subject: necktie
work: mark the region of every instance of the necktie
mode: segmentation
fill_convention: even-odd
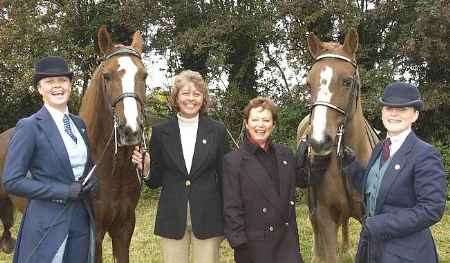
[[[77,139],[75,135],[73,133],[71,129],[71,127],[69,117],[67,114],[64,114],[63,121],[64,127],[64,131],[73,139],[75,143],[77,143]]]
[[[382,157],[380,161],[380,165],[383,166],[384,163],[389,159],[390,155],[390,148],[391,142],[389,138],[387,138],[383,141],[382,150]]]

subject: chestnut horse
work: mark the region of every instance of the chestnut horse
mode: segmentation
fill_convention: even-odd
[[[95,213],[96,233],[96,262],[102,262],[102,244],[106,231],[112,239],[113,255],[117,263],[129,263],[129,248],[135,225],[135,210],[140,194],[140,177],[131,161],[131,155],[135,145],[145,144],[143,133],[143,118],[146,72],[140,55],[143,49],[143,41],[139,32],[134,33],[131,47],[118,46],[113,44],[106,27],[102,26],[98,31],[98,44],[103,60],[96,70],[83,98],[80,110],[80,114],[87,127],[91,153],[96,163],[96,174],[100,181],[99,191],[92,198]],[[10,229],[14,223],[14,206],[19,208],[23,212],[27,203],[26,199],[15,197],[6,193],[0,185],[0,218],[3,222],[4,230],[0,243],[2,250],[8,253],[13,252],[15,240],[11,236]],[[14,131],[13,127],[0,135],[0,171],[2,171],[9,140]]]
[[[103,59],[95,71],[83,98],[79,113],[86,124],[91,147],[91,152],[96,164],[96,174],[99,178],[100,184],[99,190],[92,199],[94,209],[96,228],[96,262],[102,262],[102,244],[105,234],[108,233],[112,240],[113,255],[116,262],[121,263],[129,263],[129,248],[135,225],[135,210],[140,194],[140,179],[135,167],[131,161],[131,155],[135,145],[140,145],[144,140],[143,132],[145,87],[145,81],[147,74],[141,56],[143,48],[143,40],[139,32],[134,33],[131,46],[127,47],[114,45],[110,34],[104,25],[98,31],[98,46]]]
[[[309,145],[308,157],[311,163],[319,156],[328,156],[329,160],[326,173],[320,178],[313,178],[315,174],[310,174],[310,181],[317,182],[308,188],[310,219],[313,229],[314,238],[312,262],[319,262],[332,263],[337,262],[337,238],[339,227],[342,227],[342,253],[346,254],[349,248],[348,227],[349,217],[362,221],[362,200],[360,194],[352,187],[351,183],[342,173],[342,159],[344,147],[349,146],[354,150],[359,160],[366,165],[374,145],[378,140],[377,135],[367,122],[363,115],[360,94],[360,81],[355,56],[358,46],[358,37],[355,30],[351,30],[347,35],[343,45],[336,43],[322,42],[312,33],[308,38],[309,50],[315,61],[307,76],[307,84],[311,97],[311,113],[299,124],[298,139],[306,139]]]

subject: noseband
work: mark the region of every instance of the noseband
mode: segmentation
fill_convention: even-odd
[[[341,107],[331,103],[323,101],[315,101],[312,105],[311,110],[311,114],[316,106],[324,106],[333,110],[339,113],[344,116],[341,122],[339,123],[336,134],[337,137],[336,152],[337,157],[341,157],[342,153],[342,140],[345,130],[346,125],[353,115],[350,112],[354,103],[359,97],[359,82],[358,67],[356,63],[352,60],[346,57],[340,55],[327,53],[329,54],[322,54],[316,58],[315,62],[326,59],[334,59],[344,61],[349,63],[354,67],[354,71],[352,79],[350,98],[347,104],[345,110]]]

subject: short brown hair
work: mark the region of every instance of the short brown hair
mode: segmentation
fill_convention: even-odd
[[[177,104],[177,97],[181,88],[188,82],[193,83],[196,89],[198,89],[203,95],[203,101],[202,105],[200,109],[200,113],[207,113],[208,110],[209,98],[207,85],[200,73],[195,71],[189,70],[184,70],[176,75],[173,86],[172,86],[170,95],[169,100],[172,108],[177,112],[179,112],[179,108]]]
[[[244,119],[247,123],[248,122],[249,114],[251,110],[251,109],[261,107],[270,111],[271,112],[274,123],[276,123],[278,119],[278,108],[272,100],[268,98],[264,97],[256,97],[249,101],[249,102],[246,106],[243,111]]]

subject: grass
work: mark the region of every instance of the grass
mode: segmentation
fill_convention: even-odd
[[[155,196],[156,192],[144,191],[137,208],[137,220],[130,251],[130,262],[137,263],[157,263],[162,262],[158,237],[153,234],[153,228],[157,202]],[[441,221],[433,227],[433,233],[439,253],[441,262],[450,262],[450,235],[447,234],[450,232],[450,212],[446,211],[445,215]],[[306,263],[311,260],[312,230],[308,217],[308,210],[305,204],[297,206],[297,221],[299,226],[301,247],[301,251]],[[352,220],[350,224],[352,253],[354,256],[360,227],[358,222]],[[233,254],[231,249],[228,245],[227,241],[223,241],[221,247],[221,263],[229,263],[233,262]],[[103,254],[104,262],[113,263],[110,237],[106,236],[103,247],[104,247]],[[0,263],[12,262],[12,255],[7,255],[0,252]],[[17,215],[15,227],[13,231],[16,237],[20,214]]]

